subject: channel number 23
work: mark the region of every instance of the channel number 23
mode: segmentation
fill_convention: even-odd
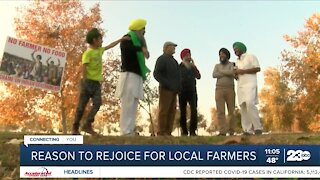
[[[309,151],[297,150],[288,150],[287,153],[287,161],[306,161],[310,159],[311,155]]]

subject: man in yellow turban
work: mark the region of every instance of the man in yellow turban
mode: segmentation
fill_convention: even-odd
[[[132,31],[138,31],[144,28],[145,28],[146,24],[147,24],[146,20],[142,19],[137,19],[133,20],[130,24],[128,29]]]
[[[135,122],[137,111],[139,99],[143,99],[143,82],[146,78],[150,70],[146,67],[145,62],[145,58],[149,58],[149,53],[147,47],[146,41],[144,37],[145,32],[146,20],[142,19],[136,19],[131,22],[128,28],[130,30],[129,33],[124,36],[130,37],[130,40],[121,42],[120,44],[121,52],[121,72],[119,81],[117,87],[116,92],[116,96],[120,98],[121,103],[120,122],[120,131],[122,135],[129,136],[133,136],[137,134],[135,131]]]
[[[260,121],[259,113],[256,104],[258,104],[257,83],[257,72],[260,72],[260,66],[257,57],[251,54],[246,53],[247,49],[243,43],[239,42],[234,42],[233,47],[234,51],[237,57],[238,55],[238,60],[236,63],[237,68],[233,71],[238,77],[237,89],[238,99],[238,103],[240,106],[241,118],[241,122],[244,133],[244,135],[248,135],[253,134],[253,129],[255,135],[261,135],[263,127]]]
[[[145,32],[146,20],[142,19],[134,19],[130,24],[128,28],[129,30],[134,32],[141,44],[142,50],[144,54],[145,58],[149,59],[149,53],[147,49],[147,46],[146,41],[144,37]],[[131,34],[130,36],[132,36]]]

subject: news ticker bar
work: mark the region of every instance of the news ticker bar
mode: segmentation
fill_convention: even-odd
[[[280,178],[318,178],[320,175],[320,167],[314,167],[312,166],[308,167],[286,166],[281,167],[253,166],[244,167],[232,166],[200,167],[199,166],[193,167],[188,166],[182,167],[164,167],[166,166],[159,167],[155,166],[151,167],[147,166],[133,167],[123,166],[125,167],[86,167],[80,166],[76,167],[62,166],[22,166],[20,169],[20,177],[23,178],[134,178],[168,178],[172,177],[181,178],[232,178],[236,177],[239,178],[271,178],[275,177]]]
[[[20,145],[20,165],[23,166],[109,166],[320,166],[320,145],[31,145],[27,147]]]

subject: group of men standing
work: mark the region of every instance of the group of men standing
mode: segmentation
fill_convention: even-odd
[[[81,130],[93,135],[99,135],[93,130],[92,125],[95,116],[101,105],[102,58],[103,52],[115,46],[120,42],[121,56],[121,71],[119,80],[116,91],[116,96],[120,98],[121,103],[120,122],[120,129],[121,135],[130,136],[136,135],[135,128],[135,122],[139,100],[143,99],[143,83],[150,71],[145,64],[145,58],[149,59],[149,53],[146,41],[144,37],[146,24],[145,19],[136,19],[130,23],[128,33],[118,40],[113,42],[106,47],[102,47],[102,35],[96,27],[87,33],[86,40],[90,46],[84,53],[82,57],[83,70],[82,77],[80,95],[72,130],[72,134],[79,134],[80,121],[83,115],[86,105],[91,97],[93,105]],[[155,79],[159,82],[159,106],[157,136],[171,136],[176,111],[177,97],[179,95],[180,121],[181,131],[184,136],[195,136],[197,128],[197,100],[196,79],[200,79],[201,75],[192,58],[190,49],[183,49],[180,54],[181,60],[180,65],[173,57],[177,44],[169,41],[164,43],[163,48],[163,53],[157,60],[153,74]],[[252,93],[257,90],[255,73],[260,71],[259,65],[257,60],[253,55],[248,55],[241,45],[235,43],[234,48],[236,54],[239,58],[236,69],[229,63],[230,53],[224,48],[219,51],[220,63],[214,69],[213,77],[217,79],[216,97],[220,130],[220,135],[225,135],[228,131],[233,134],[234,122],[233,118],[235,103],[234,83],[233,81],[234,77],[238,77],[238,93],[242,93],[239,102],[241,108],[242,124],[245,133],[251,133],[252,124],[257,134],[262,133],[262,129],[257,109],[254,109],[257,98]],[[227,103],[231,123],[229,129],[225,123],[224,110],[225,102]],[[186,110],[189,102],[191,115],[189,129],[187,126]]]
[[[158,125],[158,136],[171,136],[176,110],[177,99],[177,95],[179,95],[180,123],[182,135],[186,135],[195,136],[197,128],[197,100],[196,79],[200,79],[201,77],[200,73],[195,65],[191,56],[191,51],[188,49],[183,49],[180,55],[182,61],[179,65],[172,55],[175,53],[176,44],[172,42],[165,42],[163,48],[163,54],[157,60],[153,74],[155,78],[159,83],[159,102]],[[191,116],[189,130],[187,127],[186,112],[187,102],[190,106]]]
[[[235,54],[238,58],[236,63],[229,62],[230,56],[230,52],[225,48],[221,48],[219,51],[220,63],[215,65],[213,73],[213,78],[217,78],[215,96],[217,111],[217,116],[219,127],[219,136],[226,136],[227,132],[230,135],[234,135],[235,131],[235,124],[236,124],[234,115],[235,111],[235,102],[234,79],[237,79],[237,86],[238,104],[240,105],[241,123],[243,131],[243,135],[262,135],[262,128],[258,110],[255,104],[258,104],[257,83],[257,77],[256,73],[260,71],[260,66],[256,56],[247,53],[247,48],[242,42],[235,42],[233,45],[233,49]],[[225,105],[227,105],[228,111],[228,121],[226,121],[225,114]]]

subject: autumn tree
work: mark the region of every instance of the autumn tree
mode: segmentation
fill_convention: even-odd
[[[287,42],[292,46],[293,50],[286,50],[282,52],[282,66],[284,78],[286,78],[290,83],[295,95],[296,101],[294,105],[295,118],[299,123],[301,129],[306,131],[309,130],[318,129],[320,118],[320,70],[320,13],[316,13],[307,19],[303,30],[299,32],[296,36],[285,35],[284,37]]]
[[[37,103],[36,102],[36,98],[31,98],[27,100],[26,101],[25,96],[29,95],[29,91],[24,91],[24,88],[20,86],[11,84],[9,83],[3,83],[5,91],[9,94],[8,95],[0,99],[1,107],[0,105],[1,117],[1,124],[8,127],[9,126],[14,127],[11,125],[18,125],[15,127],[23,126],[32,121],[32,115],[35,114],[35,109],[32,107],[35,107]],[[43,97],[43,94],[39,94],[42,92],[38,90],[36,90],[38,93],[38,98]],[[38,124],[38,120],[34,125],[36,128]],[[29,111],[26,111],[26,108],[29,108]],[[14,90],[13,92],[10,90]]]
[[[217,115],[217,109],[213,107],[212,109],[211,107],[211,121],[209,125],[206,129],[207,132],[211,135],[215,134],[213,133],[219,130]],[[234,120],[236,121],[235,126],[235,132],[242,132],[241,121],[241,116],[239,108],[236,105],[234,114]],[[230,121],[228,120],[230,119],[226,118],[227,121]]]
[[[102,105],[100,108],[100,118],[97,118],[97,123],[99,123],[98,127],[106,130],[110,133],[114,133],[118,131],[118,128],[113,128],[116,126],[120,127],[119,126],[120,112],[120,100],[115,95],[116,87],[120,74],[120,69],[121,63],[120,56],[112,51],[111,52],[107,52],[107,57],[105,61],[104,59],[103,66],[103,76],[104,80],[102,84]]]
[[[264,82],[265,80],[264,86],[260,93],[261,108],[260,112],[262,113],[265,128],[270,130],[277,131],[290,131],[293,124],[294,117],[293,106],[295,100],[293,96],[292,92],[288,86],[288,82],[284,79],[279,70],[269,67],[264,72]]]
[[[102,100],[102,104],[99,111],[95,118],[96,129],[97,128],[101,134],[115,134],[119,132],[120,128],[119,129],[120,109],[120,100],[115,95],[116,87],[120,74],[120,69],[121,63],[119,55],[113,51],[109,51],[111,52],[106,52],[106,57],[103,61],[103,81],[101,86]],[[87,105],[87,110],[85,113],[84,117],[86,116],[93,104]]]
[[[206,119],[203,114],[199,113],[198,114],[197,116],[198,120],[198,130],[199,128],[206,129],[207,127],[207,123]],[[190,119],[189,122],[190,124]]]
[[[151,111],[151,115],[153,120],[153,124],[150,123],[148,128],[149,130],[149,134],[150,132],[151,136],[156,135],[156,134],[158,131],[158,110],[159,110],[158,106],[153,106],[155,107],[152,107]]]
[[[54,93],[32,88],[22,87],[6,83],[6,91],[11,95],[6,98],[1,100],[1,105],[0,109],[2,113],[7,119],[4,123],[9,123],[16,122],[22,124],[32,119],[36,121],[52,121],[52,124],[62,121],[63,131],[66,134],[67,128],[71,125],[75,111],[79,92],[79,83],[81,76],[81,55],[86,50],[85,35],[91,28],[96,27],[100,29],[102,23],[99,4],[94,5],[87,13],[80,1],[37,1],[30,2],[27,6],[20,7],[14,22],[16,35],[20,39],[47,46],[67,52],[67,60],[65,66],[64,76],[62,80],[62,87],[60,93]],[[42,115],[37,112],[39,108],[50,113],[42,114]],[[50,115],[56,117],[51,120]],[[109,83],[115,79],[106,81]],[[44,118],[39,119],[40,115]],[[110,99],[108,97],[103,99]]]
[[[241,115],[240,110],[238,106],[235,107],[234,115],[234,119],[236,123],[235,124],[235,132],[242,132],[243,130],[242,131],[241,119]]]
[[[197,116],[197,121],[198,119],[197,127],[197,131],[201,128],[206,129],[207,123],[206,125],[206,120],[203,114],[200,113],[198,109]],[[176,114],[175,115],[173,127],[173,132],[176,128],[178,131],[179,136],[181,132],[180,131],[180,110],[178,106],[176,112]],[[187,121],[187,127],[189,130],[190,124],[190,115],[191,113],[189,105],[188,104],[186,113]]]
[[[151,84],[151,76],[148,76],[148,77],[144,83],[144,99],[139,102],[139,105],[140,109],[144,110],[148,115],[148,120],[150,123],[150,130],[151,136],[155,136],[155,132],[156,133],[154,126],[155,128],[154,122],[155,124],[155,119],[152,115],[152,108],[158,100],[159,96],[157,87],[153,87]]]
[[[210,124],[206,130],[210,135],[213,135],[214,132],[218,131],[218,126],[217,113],[217,109],[215,108],[211,108],[210,113],[211,111],[211,119]]]

